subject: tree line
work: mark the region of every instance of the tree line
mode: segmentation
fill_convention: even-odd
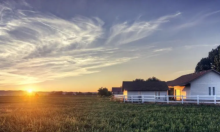
[[[54,91],[52,92],[48,95],[53,96],[62,96],[63,95],[67,96],[80,95],[97,95],[97,93],[87,92],[68,92],[58,91]]]
[[[143,79],[136,79],[132,81],[141,82],[145,81],[148,82],[157,81],[161,81],[161,80],[155,77],[151,77],[145,80]]]

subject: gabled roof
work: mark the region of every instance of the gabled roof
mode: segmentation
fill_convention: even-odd
[[[120,87],[112,87],[112,92],[122,92],[122,88]]]
[[[203,71],[195,73],[194,73],[183,75],[174,80],[170,81],[167,82],[167,85],[170,86],[184,86],[195,80],[204,75],[207,73],[212,72],[214,72],[220,75],[220,73],[212,69],[211,70]]]
[[[123,90],[132,91],[166,91],[168,90],[168,86],[167,86],[166,82],[158,81],[151,81],[153,82],[149,81],[124,81],[123,83],[123,87],[122,85]]]

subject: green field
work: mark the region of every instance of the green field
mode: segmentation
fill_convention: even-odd
[[[183,131],[187,132],[191,131],[194,132],[220,131],[220,106],[188,105],[170,105],[148,104],[127,104],[110,101],[106,97],[105,99],[96,97],[84,97],[37,97],[39,98],[31,97],[0,97],[0,132],[21,132],[19,131],[28,132],[72,132],[76,131],[89,132],[123,132],[121,131],[130,132],[138,132],[145,131],[150,132],[159,131],[157,132],[166,131],[172,131],[170,132]]]

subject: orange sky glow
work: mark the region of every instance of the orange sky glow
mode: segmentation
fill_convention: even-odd
[[[220,16],[219,5],[214,8],[209,8],[215,6],[212,2],[204,2],[204,5],[198,4],[196,9],[193,3],[187,6],[178,1],[173,2],[175,6],[170,6],[169,2],[164,2],[160,5],[155,1],[110,1],[93,1],[69,0],[54,2],[43,0],[37,0],[33,1],[25,0],[15,0],[13,1],[0,2],[0,90],[16,90],[51,91],[96,92],[101,87],[107,87],[110,91],[112,87],[118,87],[122,85],[122,81],[131,81],[137,78],[142,79],[147,79],[150,77],[155,77],[163,81],[168,81],[185,74],[192,73],[200,59],[208,56],[208,52],[220,45],[220,34],[219,26]]]

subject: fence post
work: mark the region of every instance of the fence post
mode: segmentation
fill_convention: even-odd
[[[125,96],[127,95],[124,95],[123,99],[124,97],[124,104],[125,102]]]
[[[182,96],[182,105],[183,103],[183,94]]]
[[[197,103],[199,106],[199,95],[197,95]]]
[[[131,95],[131,100],[133,104],[133,95]]]
[[[169,104],[169,95],[167,95],[167,104]]]
[[[144,100],[143,95],[141,95],[142,99],[142,103],[144,103]]]
[[[216,94],[214,97],[214,104],[216,104]]]
[[[154,94],[154,102],[156,102],[156,96]]]

